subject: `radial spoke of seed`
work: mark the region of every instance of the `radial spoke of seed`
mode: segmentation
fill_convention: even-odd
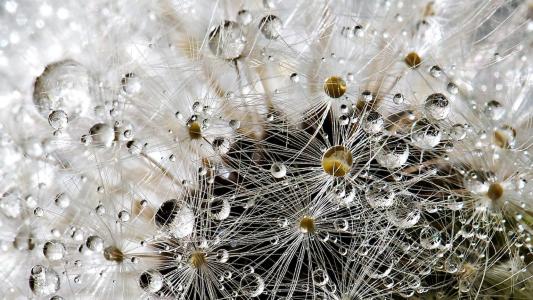
[[[162,174],[163,175],[167,177],[173,182],[179,186],[182,186],[182,183],[176,178],[163,166],[148,155],[144,153],[140,152],[142,153],[140,155],[144,158],[151,164],[160,170]]]

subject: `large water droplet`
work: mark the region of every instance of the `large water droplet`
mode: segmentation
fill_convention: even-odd
[[[269,15],[262,18],[259,27],[262,33],[267,39],[274,40],[278,38],[281,34],[281,32],[283,25],[281,21],[277,16],[273,15]]]
[[[435,228],[431,226],[422,229],[420,233],[420,243],[423,248],[428,249],[435,249],[439,247],[441,242],[441,235],[439,231]]]
[[[376,156],[377,162],[383,167],[390,169],[394,169],[400,167],[406,163],[409,155],[409,147],[407,143],[402,139],[395,137],[389,137],[382,140],[382,144]]]
[[[40,296],[45,296],[50,295],[58,291],[60,287],[60,279],[58,274],[53,269],[45,267],[41,265],[37,265],[32,267],[29,282],[30,288],[35,295]]]
[[[155,218],[155,223],[159,226],[163,226],[167,228],[174,237],[178,238],[182,238],[189,235],[193,232],[194,222],[194,213],[187,205],[184,201],[180,201],[176,199],[172,199],[163,203],[160,207],[156,213]]]
[[[61,242],[56,240],[52,240],[45,243],[43,247],[43,252],[46,258],[51,261],[61,260],[64,256],[66,251],[65,246]]]
[[[225,21],[224,24],[217,27],[209,34],[209,46],[212,52],[217,56],[224,59],[230,60],[238,58],[242,53],[246,45],[246,39],[239,24],[231,21]]]
[[[439,120],[443,119],[447,117],[450,111],[450,105],[449,101],[443,94],[439,93],[435,93],[430,95],[426,98],[424,106],[426,115],[434,119]]]
[[[240,289],[242,293],[246,296],[251,297],[258,297],[263,291],[265,286],[264,281],[261,276],[255,273],[249,273],[245,275],[241,278],[240,285]]]
[[[421,119],[414,123],[411,129],[411,140],[414,145],[422,149],[431,149],[435,147],[439,143],[441,139],[442,133],[439,127],[435,124],[433,124],[426,119]]]
[[[323,286],[327,284],[329,280],[329,277],[326,271],[322,269],[317,269],[312,272],[313,283],[318,286]]]
[[[85,67],[77,62],[72,60],[65,60],[48,65],[40,76],[36,80],[34,86],[33,101],[39,111],[43,116],[48,117],[51,111],[56,110],[61,110],[70,116],[87,115],[94,106],[93,101],[91,96],[91,92],[95,85],[94,81]]]
[[[151,293],[155,293],[159,291],[163,286],[163,277],[159,271],[151,269],[142,273],[139,278],[139,284],[142,289],[147,292]]]
[[[400,228],[407,228],[412,227],[417,224],[420,218],[421,213],[416,203],[413,198],[407,195],[403,194],[397,194],[395,204],[387,210],[387,216],[389,221],[396,226]]]

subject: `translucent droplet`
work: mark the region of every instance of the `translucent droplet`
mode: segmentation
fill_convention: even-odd
[[[283,25],[281,21],[277,16],[271,15],[267,15],[261,19],[259,27],[262,33],[267,39],[274,40],[278,38],[281,34],[281,32]]]
[[[275,178],[279,179],[285,177],[287,172],[286,166],[282,163],[276,162],[277,163],[273,163],[270,169],[271,175]]]
[[[471,192],[479,194],[487,192],[489,188],[490,184],[489,180],[493,178],[493,174],[485,171],[479,170],[470,170],[464,175],[463,182],[466,189]]]
[[[139,93],[142,87],[142,84],[140,79],[136,74],[132,73],[127,73],[121,80],[123,92],[130,96],[131,96],[135,95]]]
[[[392,270],[394,265],[394,261],[390,258],[383,260],[378,258],[374,258],[377,260],[374,260],[370,266],[369,271],[369,277],[376,279],[381,279],[386,278],[390,274]]]
[[[92,251],[98,252],[102,251],[104,246],[104,242],[102,238],[98,236],[92,235],[94,236],[89,236],[86,241],[86,247]]]
[[[403,104],[405,102],[405,98],[404,97],[401,93],[398,93],[393,96],[393,101],[394,103],[400,105],[398,104]]]
[[[249,25],[252,21],[252,14],[247,10],[240,10],[238,13],[237,18],[238,22],[242,25],[244,26]]]
[[[326,271],[322,269],[317,269],[312,272],[313,283],[318,286],[324,286],[328,283],[329,279],[329,277]]]
[[[497,101],[493,100],[490,100],[486,105],[484,111],[485,115],[489,117],[489,118],[493,120],[497,120],[501,119],[504,115],[506,111],[502,104]]]
[[[68,124],[68,117],[66,113],[62,110],[54,110],[49,114],[48,119],[49,124],[53,129],[58,130],[66,128]]]
[[[209,33],[209,46],[212,52],[217,56],[224,59],[231,60],[238,58],[242,53],[246,45],[246,39],[239,24],[231,21],[225,21],[224,24],[217,27]]]
[[[52,294],[58,291],[60,287],[60,279],[58,274],[53,269],[45,267],[41,265],[37,265],[32,267],[30,276],[29,281],[30,288],[35,295],[40,296],[47,296]]]
[[[396,197],[395,204],[387,210],[387,216],[389,221],[396,226],[400,228],[408,228],[412,227],[417,224],[420,218],[421,213],[414,199],[404,194],[398,194]]]
[[[38,110],[43,116],[48,117],[51,111],[58,110],[62,110],[69,116],[73,117],[79,115],[87,115],[94,106],[91,94],[92,89],[93,91],[94,82],[86,68],[80,64],[72,60],[64,60],[62,61],[50,64],[46,67],[41,75],[36,79],[34,87],[33,98],[34,103]]]
[[[46,258],[51,261],[55,261],[63,259],[64,255],[65,255],[66,249],[62,242],[56,240],[52,240],[45,243],[43,247],[43,252]]]
[[[364,120],[363,127],[364,131],[368,133],[369,134],[380,134],[384,127],[384,120],[382,116],[376,111],[369,111],[366,115],[365,119]]]
[[[414,123],[411,129],[411,142],[416,146],[422,149],[431,149],[437,145],[441,141],[442,133],[439,127],[435,124],[433,124],[426,119],[421,119]]]
[[[212,145],[213,148],[218,154],[222,155],[227,154],[230,149],[230,143],[228,139],[223,137],[217,137],[213,140]]]
[[[439,66],[435,65],[431,67],[430,72],[431,76],[432,76],[436,78],[440,77],[442,74],[442,70]]]
[[[94,125],[90,128],[89,133],[91,135],[92,141],[93,144],[106,147],[110,147],[112,144],[115,138],[115,133],[114,128],[106,124],[102,123],[99,123]]]
[[[128,152],[132,155],[137,155],[141,154],[144,149],[144,143],[136,139],[134,139],[126,143],[126,148],[127,146]]]
[[[9,218],[17,218],[21,215],[22,211],[22,200],[20,197],[19,193],[15,192],[5,192],[0,199],[0,210],[3,214]]]
[[[466,129],[464,124],[455,124],[451,127],[449,135],[450,135],[451,140],[452,139],[456,141],[460,141],[463,140],[466,136]]]
[[[367,90],[364,90],[361,95],[362,101],[367,103],[371,102],[374,98],[374,97],[371,91]]]
[[[36,217],[42,217],[44,214],[44,210],[40,207],[36,207],[33,212]]]
[[[184,201],[180,201],[175,199],[171,199],[163,203],[160,207],[156,213],[155,218],[155,223],[159,226],[168,228],[172,235],[177,238],[182,238],[189,235],[193,232],[194,222],[194,213],[187,205]]]
[[[228,251],[224,249],[221,249],[217,251],[216,255],[216,259],[221,263],[226,263],[228,261],[229,257],[229,253]]]
[[[352,183],[341,181],[343,182],[338,183],[334,188],[334,192],[338,203],[345,206],[349,206],[355,199],[356,195],[356,188]]]
[[[292,73],[290,76],[290,80],[295,83],[298,83],[300,80],[300,78],[298,74],[296,73]]]
[[[378,151],[376,157],[377,162],[383,167],[390,169],[394,169],[400,167],[406,163],[409,155],[409,147],[407,143],[402,139],[395,137],[391,136],[382,140],[383,142]]]
[[[240,285],[240,289],[242,293],[246,296],[251,297],[258,297],[264,291],[265,285],[264,281],[261,276],[255,273],[249,273],[245,275],[241,278]]]
[[[95,209],[95,213],[99,216],[100,216],[104,215],[106,211],[105,207],[101,204],[99,204]]]
[[[508,125],[503,125],[496,129],[493,134],[493,141],[495,145],[503,149],[513,149],[515,145],[517,132],[514,128]]]
[[[449,82],[447,85],[447,90],[450,94],[454,95],[458,93],[458,88],[456,84],[452,82]]]
[[[349,117],[345,115],[341,115],[339,118],[339,124],[343,126],[345,126],[349,124],[350,123],[350,119]]]
[[[450,105],[449,101],[443,94],[439,93],[435,93],[430,95],[426,98],[424,106],[426,115],[434,119],[439,120],[443,119],[447,117],[450,111]]]
[[[215,198],[209,201],[209,214],[213,219],[218,220],[224,220],[228,218],[230,214],[231,210],[231,206],[228,200],[229,199],[218,197],[220,198]]]
[[[125,210],[123,210],[118,213],[118,218],[121,223],[124,223],[129,221],[131,216],[129,212]]]
[[[54,201],[57,206],[64,209],[65,208],[67,208],[70,204],[70,198],[64,193],[61,193],[57,194]]]
[[[388,188],[382,185],[378,184],[374,184],[369,187],[365,192],[365,198],[370,206],[374,208],[378,208],[389,207],[394,204],[396,194]]]
[[[420,233],[420,243],[423,248],[428,249],[435,249],[439,247],[441,242],[441,236],[439,231],[435,228],[431,226],[422,229]]]
[[[229,125],[233,130],[236,130],[240,128],[240,121],[236,120],[230,120]]]
[[[146,271],[145,271],[140,275],[139,280],[139,284],[142,289],[147,292],[151,293],[155,293],[159,291],[163,286],[164,281],[163,278],[162,274],[156,270],[151,269]]]

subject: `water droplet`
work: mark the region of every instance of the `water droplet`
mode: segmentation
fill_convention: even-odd
[[[217,56],[224,59],[228,60],[232,60],[238,58],[242,53],[246,45],[246,39],[241,28],[239,24],[231,21],[225,21],[224,24],[217,27],[209,33],[209,46],[212,52]]]
[[[240,128],[240,121],[238,120],[230,120],[229,122],[229,126],[234,130],[236,130]]]
[[[272,164],[270,169],[271,175],[275,178],[279,179],[284,177],[286,176],[287,170],[286,166],[282,163],[277,162]]]
[[[178,238],[182,238],[189,235],[193,232],[194,222],[194,213],[187,205],[184,201],[180,201],[175,199],[170,199],[172,200],[165,201],[160,207],[156,213],[155,218],[155,224],[161,227],[166,227],[171,233],[174,237]]]
[[[498,101],[492,100],[487,103],[486,104],[484,111],[485,115],[491,119],[492,120],[497,120],[501,119],[504,115],[506,111],[504,107]]]
[[[121,223],[124,223],[129,221],[131,216],[129,212],[125,210],[123,210],[118,213],[118,218]]]
[[[431,149],[437,145],[441,141],[442,133],[439,127],[435,124],[433,124],[426,119],[421,119],[414,123],[411,129],[411,142],[416,146],[422,149]]]
[[[450,105],[449,101],[443,94],[439,93],[435,93],[430,95],[426,98],[424,106],[426,115],[434,119],[439,120],[443,119],[447,117],[450,111]]]
[[[403,104],[405,102],[405,98],[404,97],[401,93],[398,93],[393,96],[393,103],[398,104],[396,105]]]
[[[60,130],[66,128],[68,124],[68,115],[62,110],[54,110],[49,114],[48,119],[49,124],[52,128],[56,130]]]
[[[439,231],[435,228],[431,226],[422,229],[420,233],[420,243],[423,248],[428,249],[435,249],[439,247],[441,242],[441,236]]]
[[[48,117],[51,111],[57,110],[61,110],[71,117],[88,114],[94,106],[91,93],[95,84],[88,71],[84,66],[73,60],[65,60],[47,65],[42,74],[36,79],[34,87],[33,98],[34,103],[38,110],[43,116]]]
[[[329,280],[329,277],[326,271],[322,269],[317,269],[312,272],[313,283],[318,286],[323,286],[327,284]]]
[[[114,128],[106,124],[102,123],[99,123],[92,126],[89,131],[92,140],[91,143],[101,146],[109,147],[111,146],[113,142],[115,137],[115,133]]]
[[[463,140],[466,136],[466,128],[464,124],[455,124],[451,127],[449,135],[450,135],[451,140],[452,139],[456,141],[460,141]]]
[[[142,289],[147,292],[151,293],[155,293],[159,291],[163,286],[164,280],[163,282],[163,277],[159,271],[151,269],[146,271],[145,271],[140,275],[139,280],[139,284]]]
[[[58,274],[53,269],[45,267],[41,265],[37,265],[32,267],[29,282],[30,287],[33,293],[38,296],[45,296],[50,295],[58,291],[60,287],[60,279]]]
[[[417,224],[420,218],[421,213],[414,199],[408,195],[402,194],[397,194],[395,204],[387,210],[387,216],[389,221],[396,226],[400,228],[408,228],[412,227]]]
[[[57,194],[54,201],[57,206],[64,209],[65,208],[67,208],[70,204],[70,198],[64,193],[61,193]]]
[[[377,162],[383,167],[390,169],[395,169],[400,167],[406,163],[409,155],[409,147],[407,143],[402,139],[392,136],[390,136],[382,140],[382,144],[377,153],[376,158]]]
[[[240,289],[242,293],[246,296],[251,297],[258,297],[264,290],[265,286],[264,281],[261,276],[255,273],[249,273],[245,275],[241,278],[240,285]]]
[[[227,153],[230,149],[230,143],[228,139],[223,137],[217,137],[213,140],[212,145],[213,149],[220,155],[223,155]]]
[[[365,192],[365,198],[371,207],[376,208],[391,207],[394,203],[396,194],[392,191],[388,190],[390,189],[385,186],[380,184],[374,184],[369,187]]]
[[[247,10],[240,10],[238,13],[237,18],[238,22],[242,25],[244,26],[249,25],[252,21],[252,14]]]
[[[221,263],[225,263],[227,262],[229,258],[229,254],[227,250],[223,249],[219,249],[216,254],[216,259]]]
[[[123,91],[128,95],[131,96],[135,95],[139,93],[142,87],[142,84],[140,79],[136,74],[132,73],[128,73],[121,79],[122,87]]]
[[[209,203],[209,214],[213,219],[218,220],[224,220],[229,217],[231,209],[231,206],[227,198],[218,197],[220,198],[215,198],[210,200]]]
[[[431,67],[430,72],[431,76],[434,76],[432,77],[437,78],[441,76],[442,74],[442,70],[439,66],[435,65]]]
[[[104,242],[102,238],[98,236],[92,235],[94,236],[89,236],[86,241],[86,247],[92,251],[99,252],[103,250]]]
[[[369,111],[366,115],[366,116],[364,120],[363,127],[364,131],[368,133],[369,134],[380,134],[384,127],[384,120],[381,115],[376,111]]]
[[[290,76],[290,80],[295,83],[298,83],[300,80],[300,78],[298,74],[296,73],[292,73]]]
[[[43,252],[46,258],[51,261],[61,260],[64,257],[66,250],[65,246],[61,242],[56,240],[52,240],[45,243],[43,247]]]
[[[267,15],[261,19],[259,27],[262,33],[267,39],[274,40],[278,38],[281,34],[281,32],[283,25],[281,21],[277,16],[271,15]]]

